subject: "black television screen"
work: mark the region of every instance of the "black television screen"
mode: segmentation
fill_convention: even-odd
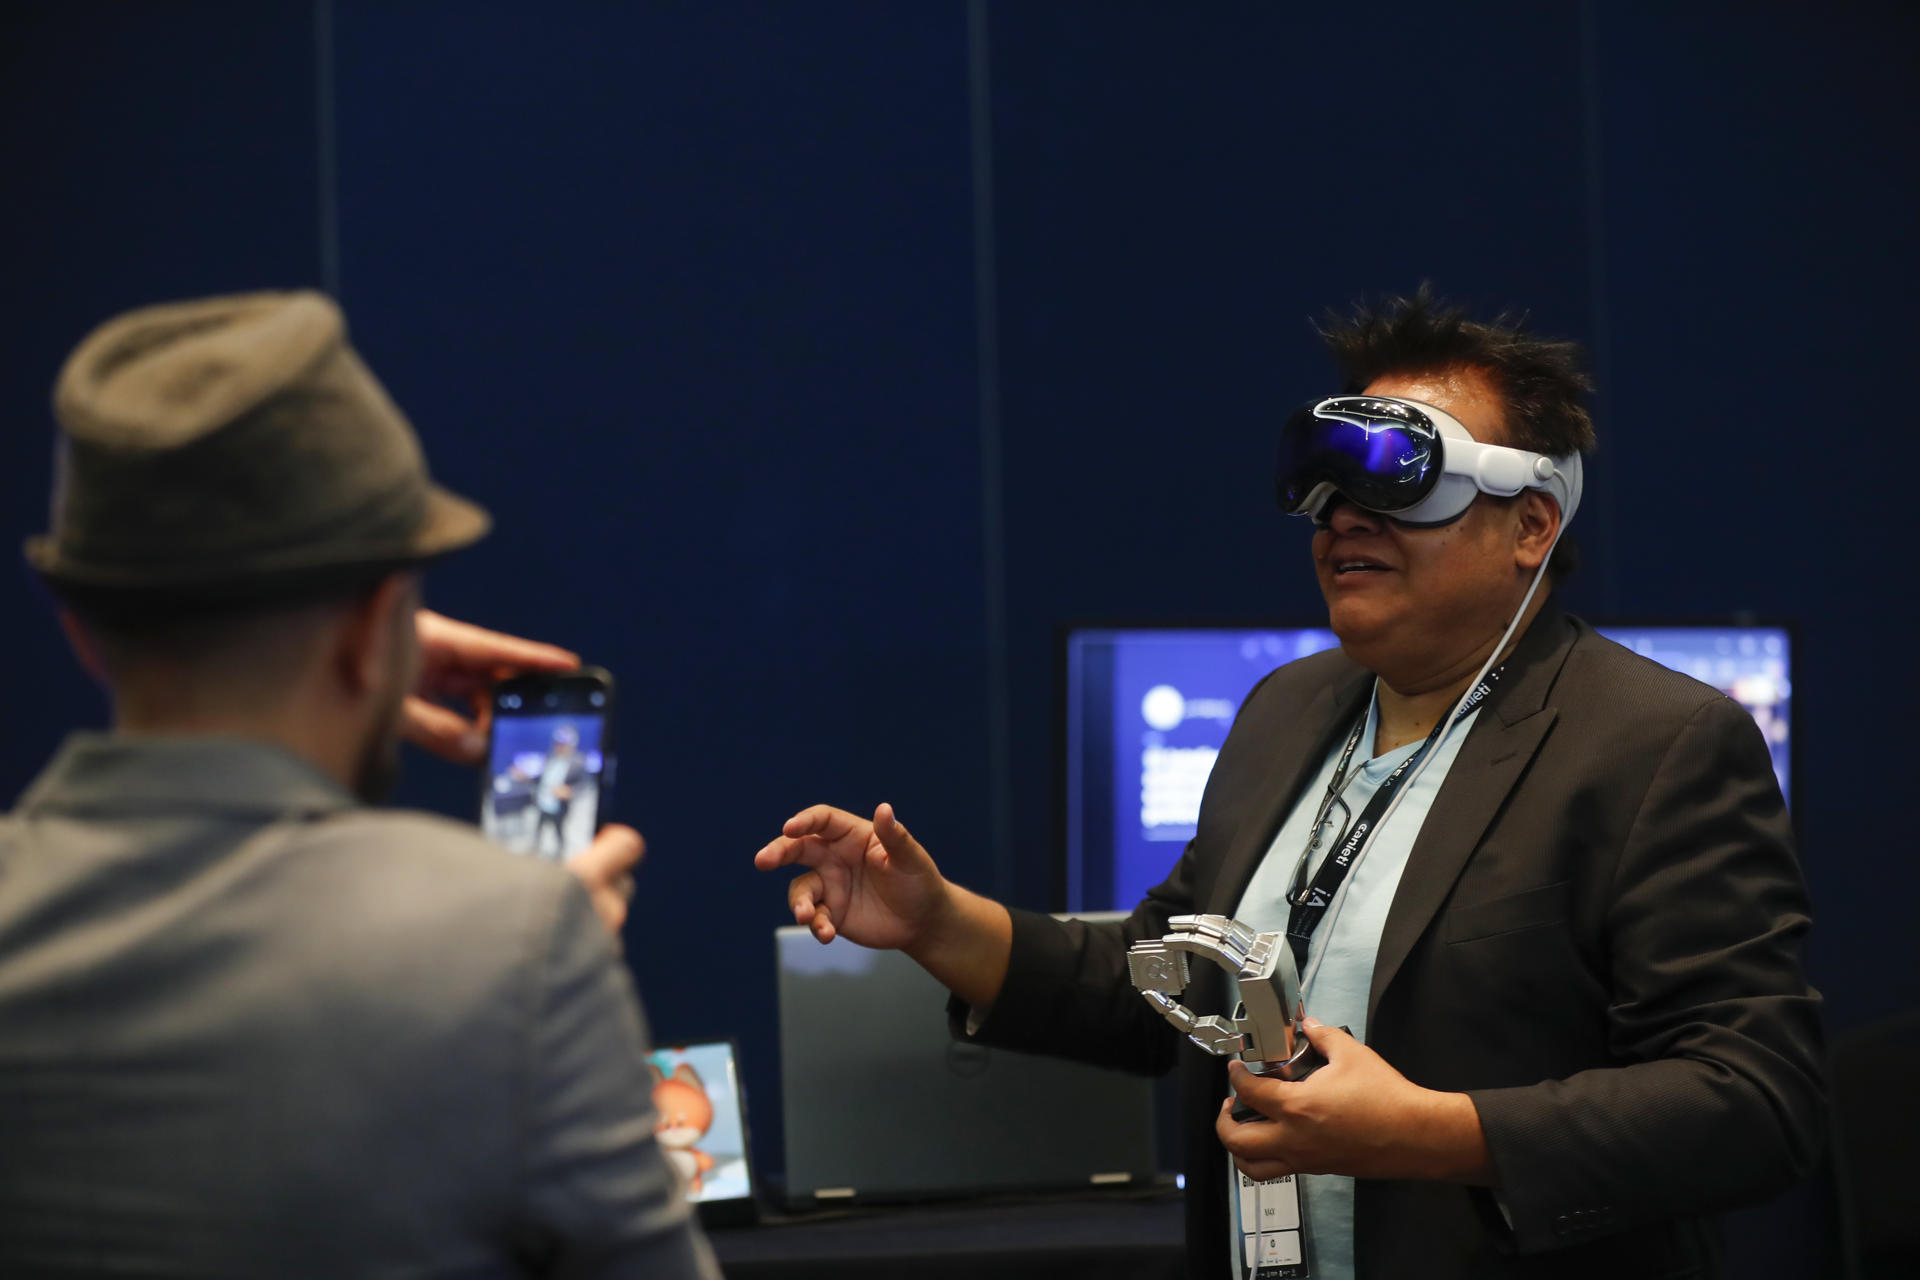
[[[1131,910],[1146,890],[1164,878],[1195,829],[1202,790],[1240,702],[1259,679],[1273,668],[1338,644],[1326,628],[1145,626],[1073,628],[1066,640],[1065,810],[1066,906],[1067,910]],[[1597,630],[1636,652],[1721,689],[1751,711],[1770,745],[1782,792],[1789,795],[1790,635],[1783,627],[1747,625],[1604,625]]]

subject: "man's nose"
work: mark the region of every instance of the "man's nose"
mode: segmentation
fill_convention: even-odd
[[[1325,526],[1335,533],[1341,535],[1376,532],[1382,527],[1383,517],[1358,506],[1345,497],[1336,495],[1324,514]]]

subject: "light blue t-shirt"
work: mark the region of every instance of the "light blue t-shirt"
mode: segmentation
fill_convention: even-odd
[[[1302,979],[1306,1013],[1331,1026],[1346,1026],[1361,1042],[1367,1039],[1366,1014],[1375,960],[1386,916],[1415,840],[1478,712],[1477,708],[1449,732],[1350,871],[1345,884],[1313,934]],[[1343,733],[1295,804],[1246,889],[1233,917],[1259,932],[1285,931],[1290,910],[1286,899],[1301,853],[1308,848],[1313,824],[1348,737]],[[1309,1175],[1299,1178],[1313,1280],[1353,1280],[1353,1179],[1332,1175]],[[1343,799],[1355,818],[1395,767],[1419,750],[1419,742],[1367,760],[1378,733],[1377,685],[1354,757]],[[1321,845],[1312,851],[1306,874],[1309,881],[1339,838],[1346,813],[1334,804],[1321,832]],[[1228,1223],[1237,1268],[1241,1244],[1239,1232]]]

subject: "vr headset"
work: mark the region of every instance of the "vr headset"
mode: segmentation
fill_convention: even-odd
[[[1276,492],[1282,509],[1324,525],[1338,498],[1411,527],[1439,527],[1461,518],[1479,492],[1506,497],[1534,488],[1549,492],[1560,504],[1562,528],[1571,521],[1582,491],[1582,467],[1578,453],[1556,458],[1516,448],[1479,443],[1456,418],[1431,405],[1406,399],[1345,394],[1309,402],[1294,413],[1282,428],[1276,459]]]

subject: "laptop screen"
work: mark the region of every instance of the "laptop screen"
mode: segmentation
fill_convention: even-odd
[[[914,1200],[948,1196],[1145,1184],[1155,1173],[1152,1081],[1086,1064],[1007,1051],[953,1038],[947,1022],[947,992],[903,953],[865,949],[840,937],[824,947],[805,927],[785,926],[775,932],[787,1196],[796,1205],[838,1201]]]

